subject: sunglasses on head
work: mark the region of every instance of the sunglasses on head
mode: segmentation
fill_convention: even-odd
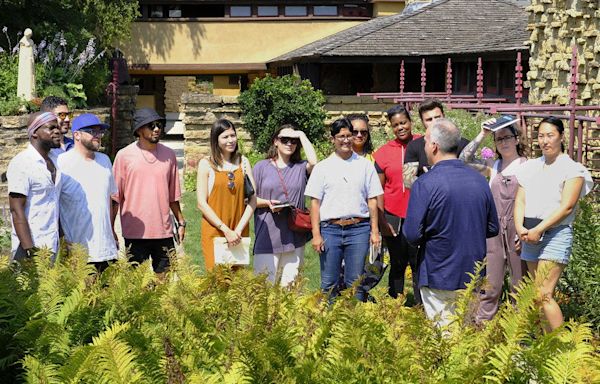
[[[282,137],[278,137],[279,141],[283,144],[293,144],[298,145],[300,141],[299,140],[298,138]]]
[[[233,189],[235,185],[234,180],[235,176],[233,172],[231,172],[231,171],[227,173],[227,176],[229,181],[227,185],[230,190],[234,190]]]
[[[55,114],[59,117],[59,118],[63,120],[68,116],[70,120],[72,118],[73,114],[72,112],[59,112]]]

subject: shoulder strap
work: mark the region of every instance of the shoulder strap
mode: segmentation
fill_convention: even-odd
[[[289,198],[288,194],[287,189],[284,182],[283,177],[280,170],[277,165],[272,159],[271,162],[271,163],[275,168],[278,174],[283,191],[287,201],[289,202]]]

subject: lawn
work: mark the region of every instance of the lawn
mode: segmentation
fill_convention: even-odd
[[[200,230],[201,214],[196,203],[196,196],[195,192],[184,192],[182,201],[184,214],[188,224],[186,230],[186,238],[184,242],[184,247],[185,253],[191,257],[194,262],[199,265],[202,271],[204,271],[204,261],[200,244]],[[319,258],[317,253],[313,249],[308,242],[305,248],[305,261],[303,270],[301,274],[306,281],[306,289],[313,291],[319,289],[320,283]],[[407,277],[405,287],[407,294],[407,303],[413,302],[411,280]],[[387,287],[388,281],[388,272],[386,271],[385,275],[380,283],[377,287]],[[250,223],[251,236],[254,240],[253,229],[253,219]]]

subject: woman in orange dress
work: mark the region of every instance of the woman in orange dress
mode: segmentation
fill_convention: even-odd
[[[229,246],[239,245],[243,237],[249,237],[248,223],[256,206],[256,198],[254,194],[246,200],[244,196],[244,176],[247,175],[254,186],[255,184],[248,159],[238,153],[237,137],[234,125],[228,119],[219,119],[212,126],[210,136],[211,153],[209,158],[203,158],[198,165],[197,194],[198,207],[202,213],[201,232],[201,243],[206,269],[211,271],[215,264],[213,239],[217,237],[225,237]]]

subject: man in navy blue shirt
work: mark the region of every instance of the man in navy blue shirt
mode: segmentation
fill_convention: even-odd
[[[486,238],[497,235],[499,226],[493,198],[487,182],[484,177],[457,158],[457,152],[461,137],[459,129],[449,120],[440,119],[427,129],[425,136],[425,150],[429,164],[434,167],[416,180],[412,187],[405,223],[403,229],[405,236],[411,244],[420,246],[419,285],[423,303],[428,318],[437,321],[438,327],[449,324],[457,294],[470,279],[468,273],[474,273],[475,263],[484,259],[486,252]]]

